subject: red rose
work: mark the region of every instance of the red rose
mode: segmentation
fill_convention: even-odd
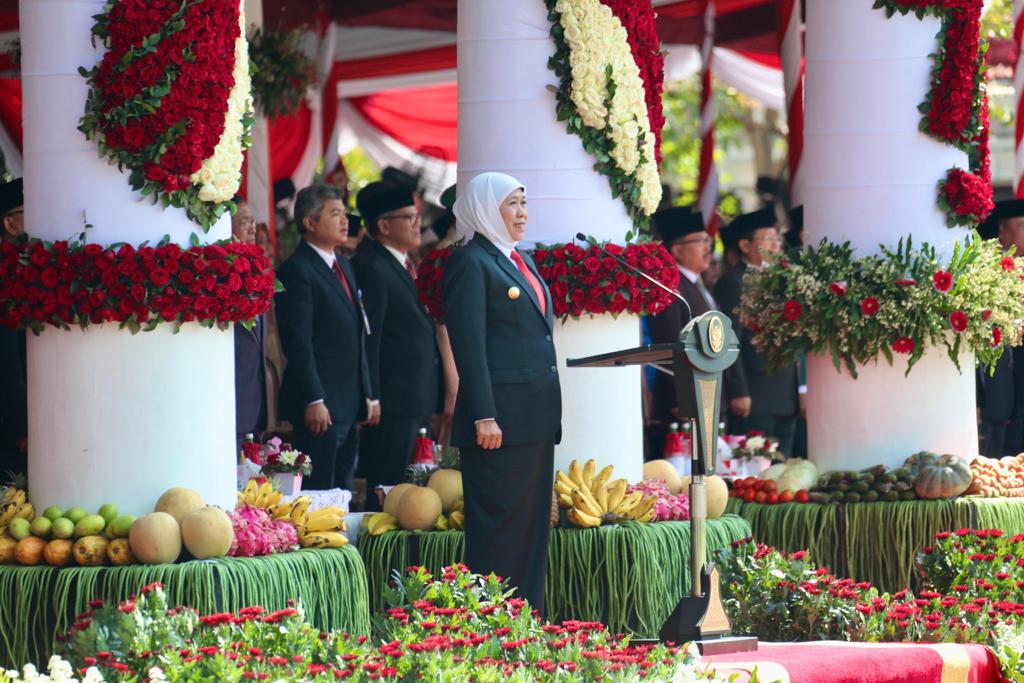
[[[951,289],[953,282],[952,275],[946,271],[937,271],[933,276],[933,284],[936,289],[941,292],[947,292]]]
[[[829,285],[830,291],[837,296],[841,297],[845,297],[846,292],[848,287],[845,282],[834,282]]]
[[[896,353],[907,354],[911,353],[915,349],[915,344],[914,340],[908,337],[901,337],[892,342],[892,348]]]
[[[950,314],[949,321],[950,319],[950,324],[953,330],[958,333],[965,331],[968,325],[968,320],[967,316],[963,311],[957,310]]]
[[[991,317],[992,313],[991,309],[985,309],[982,313],[982,321],[986,321]]]
[[[1014,257],[1006,256],[1000,260],[1000,265],[1003,271],[1012,271],[1017,267],[1013,258]]]
[[[993,348],[998,346],[1002,341],[1002,333],[1001,329],[997,326],[993,326],[992,331],[992,341],[991,345]]]
[[[784,304],[783,313],[783,318],[791,322],[797,321],[802,316],[802,307],[800,303],[794,300],[789,300]]]
[[[878,311],[880,306],[877,298],[873,297],[867,297],[862,300],[860,305],[861,311],[864,316],[874,316]]]

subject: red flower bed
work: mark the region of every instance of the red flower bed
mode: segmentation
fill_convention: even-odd
[[[645,88],[646,101],[651,129],[655,137],[655,148],[656,162],[660,165],[662,160],[661,147],[662,129],[665,123],[662,101],[664,74],[664,57],[657,32],[655,12],[649,0],[602,0],[603,4],[609,7],[627,31],[627,38],[635,61],[639,69]]]
[[[190,178],[213,153],[223,133],[230,92],[234,84],[235,43],[240,33],[239,0],[199,0],[185,4],[177,0],[116,0],[106,14],[98,16],[92,33],[109,48],[100,63],[91,70],[81,70],[91,87],[80,129],[88,138],[100,141],[100,155],[130,170],[131,186],[146,195],[163,196],[165,204],[187,208],[189,215],[207,227],[223,210],[211,217]]]
[[[206,326],[226,327],[229,323],[249,321],[267,310],[274,292],[274,277],[270,263],[259,246],[228,242],[183,248],[172,243],[136,248],[126,244],[116,248],[93,244],[32,241],[19,245],[0,243],[0,323],[11,328],[41,330],[45,324],[65,328],[115,322],[134,331],[154,329],[159,322],[183,323],[196,321]]]
[[[943,23],[931,78],[931,87],[925,101],[919,107],[922,112],[921,130],[935,138],[953,145],[970,156],[970,171],[953,167],[939,184],[939,205],[946,212],[948,225],[974,225],[985,219],[993,208],[990,164],[988,103],[981,86],[984,80],[986,45],[980,40],[980,22],[984,0],[875,0],[875,8],[885,8],[888,14],[912,12],[940,17]]]
[[[553,313],[556,318],[578,317],[584,314],[613,314],[630,313],[642,315],[656,314],[666,309],[674,300],[673,296],[618,264],[614,259],[604,255],[597,246],[582,247],[571,244],[538,245],[532,254],[538,270],[551,292]],[[606,249],[674,290],[678,287],[679,273],[672,256],[659,242],[623,245],[606,244]],[[417,282],[420,299],[430,315],[439,320],[443,319],[443,294],[441,286],[445,264],[451,253],[451,249],[430,251],[419,268]]]

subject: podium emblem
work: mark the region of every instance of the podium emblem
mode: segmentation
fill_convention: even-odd
[[[718,354],[722,350],[725,339],[725,332],[723,324],[720,318],[715,317],[711,319],[708,329],[708,339],[710,348],[713,353]]]

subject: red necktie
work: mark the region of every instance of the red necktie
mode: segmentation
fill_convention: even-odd
[[[527,266],[524,260],[514,248],[511,253],[511,258],[532,288],[536,296],[542,314],[546,316],[546,298],[540,283],[533,273]]]
[[[405,267],[407,271],[411,277],[414,281],[417,279],[417,270],[415,265],[410,258],[406,257],[405,263]]]
[[[348,296],[353,305],[355,305],[355,300],[349,284],[336,258],[332,269],[340,281]]]

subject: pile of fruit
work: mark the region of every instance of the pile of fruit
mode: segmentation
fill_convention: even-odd
[[[777,481],[770,479],[762,479],[753,476],[735,481],[733,487],[729,492],[729,496],[741,499],[745,502],[773,505],[793,502],[798,503],[808,503],[811,499],[810,492],[806,489],[802,489],[795,492],[789,489],[779,491]]]
[[[305,548],[340,548],[347,544],[345,510],[335,505],[310,511],[311,499],[307,496],[300,496],[289,502],[283,502],[281,492],[274,489],[268,480],[261,484],[252,478],[238,495],[239,505],[231,516],[236,539],[229,554],[247,556],[263,555],[289,551],[297,544]]]
[[[904,500],[914,500],[918,498],[914,488],[914,477],[910,470],[902,468],[890,472],[883,464],[859,471],[832,471],[822,475],[811,493],[811,501],[818,503],[852,503],[884,501],[889,502]]]
[[[653,522],[655,514],[654,507],[656,500],[653,496],[645,496],[642,491],[627,492],[628,482],[624,479],[610,480],[613,470],[611,465],[606,466],[598,472],[596,460],[590,459],[581,467],[577,460],[571,461],[568,473],[557,471],[554,487],[560,506],[565,509],[568,520],[577,527],[588,528],[630,520],[641,522]]]
[[[627,493],[639,492],[645,496],[655,498],[653,522],[670,521],[686,521],[690,519],[689,498],[686,493],[673,493],[666,482],[656,479],[646,479],[637,484],[627,486]]]
[[[644,463],[643,470],[644,481],[634,488],[642,490],[652,482],[662,482],[667,488],[670,496],[654,495],[658,499],[655,504],[656,512],[660,505],[665,514],[656,514],[655,521],[670,521],[681,518],[673,515],[681,515],[681,510],[685,506],[687,516],[683,519],[689,519],[689,500],[687,494],[691,481],[690,476],[681,476],[670,461],[662,459],[656,459]],[[728,503],[729,489],[723,478],[713,475],[703,477],[707,506],[707,519],[717,519],[724,514]]]
[[[973,477],[972,483],[965,493],[989,497],[1024,497],[1024,453],[1015,456],[1000,458],[979,457],[968,465]]]
[[[404,483],[394,486],[384,498],[383,511],[364,517],[363,524],[368,534],[376,536],[392,531],[402,530],[413,531],[431,531],[460,530],[464,528],[465,518],[461,471],[450,468],[439,468],[434,470],[423,487],[413,483]]]

